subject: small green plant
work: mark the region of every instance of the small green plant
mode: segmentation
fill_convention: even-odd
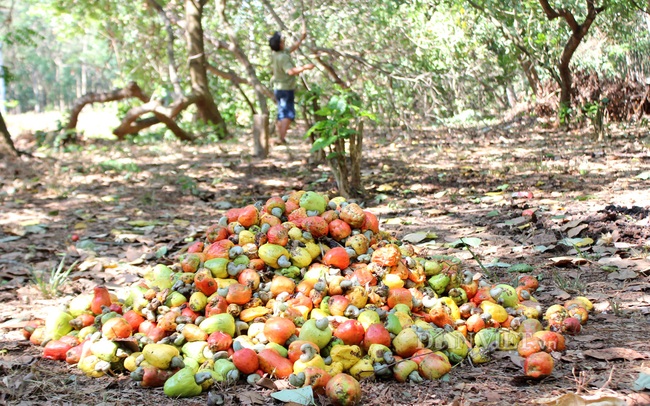
[[[32,270],[32,280],[44,297],[48,299],[59,296],[61,287],[67,283],[69,274],[78,262],[76,261],[65,270],[64,269],[66,256],[64,255],[57,267],[53,267],[49,273],[43,270]]]
[[[560,123],[560,124],[565,126],[567,125],[571,122],[574,111],[572,108],[566,105],[561,105],[559,109],[558,116]]]
[[[593,127],[594,132],[598,137],[598,141],[602,140],[603,137],[607,131],[608,126],[606,122],[606,107],[610,100],[606,97],[599,101],[591,102],[586,103],[582,108],[583,113],[590,121]]]
[[[312,133],[317,132],[320,136],[314,142],[310,151],[313,152],[324,149],[329,149],[328,160],[343,152],[336,150],[336,143],[341,140],[348,138],[356,133],[355,129],[350,127],[360,110],[360,101],[354,93],[341,90],[339,94],[333,95],[326,106],[315,112],[315,114],[326,118],[317,122],[305,133],[305,138],[309,137]]]
[[[67,151],[70,149],[70,145],[75,143],[77,140],[77,133],[73,130],[65,130],[61,127],[61,123],[58,121],[59,128],[56,130],[47,132],[41,131],[36,131],[34,134],[37,146],[40,148],[50,148],[56,150],[62,150],[65,146]]]
[[[147,145],[156,145],[166,140],[166,133],[165,129],[159,129],[157,130],[150,130],[141,132],[134,134],[130,134],[126,136],[126,141],[132,144]],[[173,137],[170,138],[173,139]]]
[[[184,192],[188,192],[193,195],[196,195],[198,192],[198,186],[197,181],[193,178],[189,176],[182,175],[176,179],[176,183]]]
[[[330,97],[328,104],[314,113],[324,119],[316,121],[303,137],[306,139],[313,135],[315,136],[310,152],[324,151],[333,171],[339,191],[342,196],[348,196],[360,193],[360,168],[363,134],[363,119],[368,118],[374,121],[376,116],[361,107],[362,101],[358,94],[346,89],[338,89],[336,94]]]
[[[494,275],[486,268],[478,256],[471,250],[470,245],[465,243],[462,237],[460,240],[464,245],[467,250],[468,250],[472,257],[477,263],[480,267],[488,279],[493,279]]]

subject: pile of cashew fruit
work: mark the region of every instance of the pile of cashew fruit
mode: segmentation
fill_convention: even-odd
[[[217,385],[255,383],[262,378],[286,379],[295,388],[311,386],[315,392],[325,393],[335,405],[359,404],[362,395],[359,380],[370,379],[419,382],[443,378],[454,366],[487,364],[495,351],[516,351],[525,359],[522,372],[534,379],[551,375],[555,360],[549,353],[565,350],[565,335],[578,334],[594,306],[583,296],[543,309],[534,296],[539,280],[530,274],[522,274],[511,284],[490,282],[482,275],[463,268],[460,260],[452,256],[419,256],[415,247],[380,230],[378,217],[354,202],[311,191],[299,191],[227,211],[198,238],[190,242],[165,264],[160,263],[145,270],[143,279],[114,293],[102,285],[72,299],[65,309],[53,309],[45,321],[33,319],[24,329],[25,337],[43,348],[43,357],[67,362],[91,377],[127,373],[143,387],[162,387],[171,398],[199,396]]]

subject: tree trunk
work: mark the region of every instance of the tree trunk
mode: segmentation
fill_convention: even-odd
[[[350,192],[349,179],[348,179],[346,167],[341,165],[339,161],[344,158],[337,157],[330,159],[331,168],[334,175],[338,190],[338,194],[343,197],[348,198],[351,196]]]
[[[539,77],[537,71],[534,64],[527,58],[522,55],[520,58],[520,64],[522,68],[527,79],[529,85],[534,95],[538,96],[541,89],[541,85]]]
[[[186,21],[187,39],[189,51],[189,67],[193,93],[197,96],[197,106],[199,118],[206,122],[210,122],[216,126],[217,133],[222,137],[227,137],[228,134],[226,125],[209,90],[206,68],[206,62],[202,24],[203,0],[185,0]]]
[[[354,196],[359,195],[362,190],[361,181],[361,172],[362,152],[363,140],[364,122],[361,117],[357,123],[356,134],[351,135],[350,140],[349,149],[351,161],[350,170],[350,191]]]
[[[315,162],[324,162],[326,157],[324,149],[320,149],[312,154]],[[311,101],[312,105],[312,111],[315,112],[320,110],[320,106],[319,101],[317,97],[313,97]],[[325,117],[313,113],[314,124],[320,121],[326,120]],[[312,146],[315,141],[317,136],[320,136],[314,132],[310,135],[310,139]]]
[[[269,148],[269,118],[268,114],[255,114],[253,117],[253,131],[254,151],[254,155],[258,157],[264,157],[268,156]]]
[[[18,157],[18,152],[16,149],[10,134],[3,117],[0,111],[0,132],[2,133],[2,137],[0,140],[0,158],[7,156],[14,158]]]
[[[345,147],[345,139],[339,138],[333,145],[333,156],[329,159],[330,165],[336,181],[339,195],[348,198],[351,196],[349,170],[346,160]]]
[[[560,106],[568,109],[571,105],[572,76],[570,68],[571,59],[581,42],[588,32],[597,15],[605,9],[605,7],[595,7],[594,0],[586,0],[587,6],[587,14],[583,23],[579,24],[575,19],[573,13],[565,9],[555,9],[549,4],[548,0],[539,0],[542,7],[548,19],[551,20],[558,18],[564,19],[571,31],[571,35],[564,48],[558,66],[561,92],[560,99]]]

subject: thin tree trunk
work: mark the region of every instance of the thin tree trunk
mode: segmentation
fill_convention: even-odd
[[[39,114],[43,109],[41,108],[42,94],[41,95],[42,88],[40,84],[39,78],[37,73],[33,73],[31,76],[32,83],[32,87],[34,94],[34,102],[35,100],[34,111]]]
[[[356,134],[351,135],[349,146],[351,162],[350,169],[350,192],[356,196],[360,194],[362,188],[361,185],[361,170],[362,154],[363,140],[364,122],[362,118],[359,119],[356,130]]]
[[[312,154],[316,162],[324,162],[326,157],[324,149],[320,149]],[[311,101],[312,105],[312,111],[315,112],[320,110],[319,100],[314,96]],[[314,120],[314,124],[318,123],[317,122],[325,120],[325,117],[315,114],[313,116]],[[315,133],[317,132],[313,132],[310,137],[312,145],[315,141],[317,136],[320,135]]]
[[[2,137],[0,140],[0,158],[6,155],[15,159],[19,154],[14,144],[1,112],[0,113],[0,132],[2,133]]]
[[[258,157],[264,157],[268,156],[269,132],[269,118],[268,114],[253,114],[253,133],[254,151],[254,155]]]
[[[226,16],[226,0],[219,0],[217,3],[217,10],[230,41],[230,49],[238,60],[245,68],[250,81],[253,86],[259,107],[259,113],[253,109],[254,121],[253,120],[254,155],[258,157],[267,157],[269,150],[269,111],[266,98],[267,91],[259,80],[254,67],[239,45],[235,33]]]
[[[58,98],[59,110],[63,112],[66,108],[65,107],[65,102],[63,84],[63,64],[60,58],[56,58],[53,62],[55,63],[55,79],[58,84]]]
[[[209,90],[206,68],[206,60],[204,46],[204,40],[202,24],[203,0],[185,0],[186,21],[187,39],[189,51],[189,67],[193,93],[198,97],[196,105],[198,110],[199,116],[203,121],[212,123],[216,126],[217,132],[222,137],[227,137],[228,133],[226,125]]]
[[[334,156],[329,159],[331,168],[333,172],[337,184],[339,196],[340,195],[346,198],[351,197],[350,186],[349,169],[346,161],[345,148],[345,139],[339,138],[333,145]]]
[[[520,64],[522,68],[527,79],[529,85],[534,95],[538,96],[541,89],[541,83],[535,66],[529,59],[522,55],[520,58]]]
[[[167,48],[166,48],[168,63],[168,71],[169,79],[172,84],[174,91],[174,99],[184,96],[183,94],[178,75],[174,51],[174,42],[175,38],[172,25],[172,22],[162,6],[155,0],[147,0],[147,3],[155,9],[163,22],[167,36]]]

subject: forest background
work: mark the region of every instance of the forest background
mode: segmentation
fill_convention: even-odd
[[[584,293],[597,303],[597,314],[558,362],[557,373],[541,385],[521,385],[482,370],[455,369],[454,381],[427,388],[410,386],[394,392],[388,383],[370,383],[373,396],[364,398],[367,404],[438,402],[497,404],[515,390],[530,401],[557,394],[595,392],[618,395],[630,404],[648,404],[643,389],[633,389],[636,378],[648,375],[649,346],[641,325],[648,322],[650,141],[647,116],[650,111],[650,3],[642,0],[490,1],[473,0],[387,1],[198,1],[19,0],[0,2],[3,106],[0,112],[0,226],[0,317],[4,349],[0,395],[10,402],[58,400],[79,404],[97,401],[89,396],[99,391],[113,403],[129,403],[137,393],[124,379],[117,384],[80,379],[85,391],[73,391],[64,368],[36,359],[37,350],[10,339],[23,322],[99,282],[114,287],[134,281],[144,267],[168,259],[193,238],[199,238],[223,210],[301,188],[354,197],[380,216],[382,229],[424,245],[428,253],[457,255],[469,269],[512,280],[506,266],[527,262],[545,287],[538,294],[545,305]],[[297,106],[299,118],[286,146],[273,145],[274,102],[271,90],[269,37],[280,29],[291,41],[308,34],[294,58],[297,64],[314,63],[317,68],[301,75]],[[65,284],[52,287],[48,275],[60,265],[74,266]],[[521,367],[502,357],[493,368],[519,374]],[[250,391],[227,395],[250,404]],[[476,247],[457,242],[472,237]]]

